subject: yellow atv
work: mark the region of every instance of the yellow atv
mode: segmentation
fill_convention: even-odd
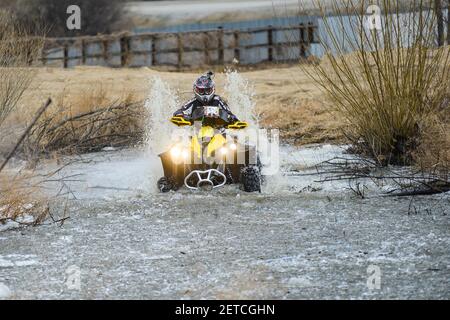
[[[194,126],[193,134],[183,141],[176,142],[165,152],[158,155],[161,159],[165,177],[158,179],[157,186],[161,192],[167,192],[171,190],[177,190],[183,186],[192,190],[212,190],[228,184],[240,184],[242,189],[247,192],[261,191],[261,165],[255,147],[239,143],[236,137],[226,133],[244,129],[249,125],[245,122],[237,121],[230,123],[228,115],[226,111],[214,106],[206,106],[195,109],[190,119],[179,116],[172,117],[170,121],[178,126]]]

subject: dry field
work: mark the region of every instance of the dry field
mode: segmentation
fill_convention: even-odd
[[[181,100],[188,100],[192,95],[192,83],[199,73],[189,72],[174,72],[158,71],[147,68],[129,69],[115,69],[99,67],[78,67],[73,69],[39,68],[37,77],[20,102],[20,112],[16,112],[13,119],[15,123],[23,123],[23,115],[32,117],[32,111],[36,109],[50,96],[55,102],[53,108],[63,99],[65,105],[70,105],[73,113],[85,111],[86,105],[95,100],[121,101],[125,100],[142,101],[147,97],[150,87],[150,80],[155,76],[160,77],[170,85],[172,89],[176,90]],[[265,127],[279,128],[282,139],[291,143],[302,144],[331,141],[342,138],[339,129],[342,125],[335,115],[331,114],[326,104],[324,96],[301,69],[296,66],[287,67],[283,67],[254,71],[243,71],[242,75],[254,89],[257,109],[262,115],[261,124]],[[225,81],[225,76],[224,72],[216,71],[217,94],[223,94]],[[169,115],[174,110],[168,110]]]

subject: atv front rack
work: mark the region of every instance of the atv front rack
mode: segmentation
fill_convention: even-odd
[[[226,184],[227,179],[223,173],[216,169],[203,170],[205,171],[198,170],[194,170],[187,175],[184,180],[184,183],[186,187],[192,190],[197,190],[201,188],[207,188],[212,189],[220,187]],[[217,177],[224,181],[219,182],[211,178],[215,178]],[[197,179],[191,179],[195,174]],[[206,174],[206,179],[205,177]]]

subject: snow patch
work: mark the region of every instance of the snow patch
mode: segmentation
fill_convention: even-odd
[[[22,267],[23,267],[34,265],[39,263],[35,259],[31,259],[31,257],[36,257],[33,255],[24,255],[12,254],[4,257],[0,256],[0,268]]]
[[[313,285],[310,279],[305,277],[292,277],[287,281],[287,285],[290,287],[297,287],[295,288],[304,287],[310,287]]]
[[[10,220],[3,224],[0,224],[0,232],[12,229],[18,228],[21,225],[18,222]]]
[[[37,264],[39,263],[35,260],[26,260],[22,261],[18,261],[14,262],[14,265],[19,267],[35,265],[36,264]]]
[[[146,257],[147,260],[160,260],[167,259],[171,259],[174,257],[171,255],[156,255],[154,256]]]
[[[14,267],[14,263],[10,261],[5,259],[0,256],[0,268]]]
[[[9,298],[12,294],[11,290],[5,284],[0,282],[0,299],[5,299]]]

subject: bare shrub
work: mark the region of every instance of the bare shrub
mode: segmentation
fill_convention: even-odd
[[[103,87],[99,86],[68,102],[64,92],[57,98],[54,105],[40,120],[30,134],[24,147],[24,151],[31,158],[36,158],[43,154],[48,156],[53,153],[70,154],[75,154],[98,151],[106,147],[116,147],[133,145],[139,142],[143,136],[143,117],[144,113],[142,103],[136,101],[133,95],[129,93],[116,100],[109,99]]]
[[[313,69],[304,69],[321,87],[327,94],[336,110],[347,120],[350,129],[345,133],[358,151],[371,156],[380,164],[409,164],[414,160],[413,153],[420,145],[424,146],[422,139],[427,135],[422,131],[429,127],[425,123],[441,112],[443,102],[447,97],[450,80],[449,47],[436,48],[436,17],[433,11],[429,9],[433,4],[429,1],[414,0],[409,2],[409,10],[401,15],[399,5],[396,1],[382,0],[374,2],[384,9],[381,14],[381,30],[367,28],[366,10],[372,1],[349,1],[350,6],[340,6],[335,2],[336,16],[323,16],[325,37],[320,40],[325,52],[325,59]],[[446,130],[438,130],[440,135]]]
[[[30,36],[30,32],[25,28],[18,24],[14,17],[8,12],[0,10],[0,127],[9,114],[13,111],[22,95],[29,86],[32,80],[36,74],[36,70],[31,67],[34,59],[40,54],[43,44],[43,38]]]

